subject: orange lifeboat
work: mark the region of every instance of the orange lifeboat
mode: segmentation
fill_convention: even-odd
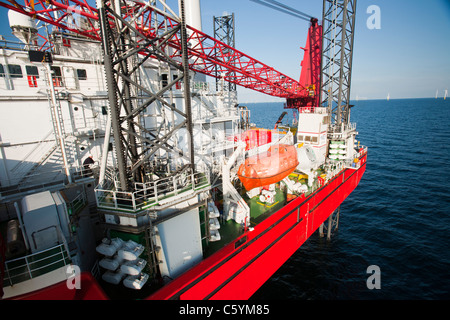
[[[237,173],[239,178],[246,190],[250,190],[254,188],[269,185],[280,181],[294,171],[298,164],[297,152],[295,146],[283,144],[270,146],[267,152],[250,157],[245,160],[245,163],[240,166]]]

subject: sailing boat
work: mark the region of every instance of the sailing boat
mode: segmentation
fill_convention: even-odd
[[[390,96],[389,92],[387,96],[387,101],[389,101],[390,97]]]
[[[444,101],[446,99],[448,92],[447,88],[444,93]]]
[[[436,94],[435,98],[437,99],[438,95],[438,90],[436,90]]]

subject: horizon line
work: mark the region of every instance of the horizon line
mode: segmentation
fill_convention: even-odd
[[[436,100],[440,99],[444,99],[443,95],[442,97],[422,97],[410,98],[412,97],[406,98],[390,98],[389,100],[404,100],[423,99],[436,99]],[[285,103],[285,101],[255,101],[251,102],[249,101],[247,102],[238,102],[241,104],[248,104],[267,103]],[[363,101],[382,100],[387,100],[386,98],[361,98],[359,99],[350,99],[350,101]]]

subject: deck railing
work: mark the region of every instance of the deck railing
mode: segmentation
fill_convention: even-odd
[[[60,244],[53,247],[22,257],[6,261],[4,274],[5,274],[3,285],[4,287],[9,286],[28,280],[55,270],[71,263],[68,253],[64,244]]]
[[[358,160],[357,163],[355,160],[360,158],[360,156],[366,153],[367,153],[368,148],[365,146],[360,146],[359,152],[355,153],[355,155],[350,159],[335,159],[335,160],[327,158],[326,159],[325,163],[328,164],[333,164],[334,167],[338,167],[341,168],[345,167],[347,168],[356,169],[360,168],[361,164]]]
[[[68,203],[67,202],[67,207],[69,215],[74,215],[80,212],[82,208],[84,208],[87,204],[87,197],[85,193],[83,192],[82,192],[77,196],[73,199],[73,200]]]
[[[130,213],[136,213],[143,210],[162,203],[167,202],[174,197],[179,197],[203,189],[209,185],[209,175],[204,173],[196,173],[192,174],[186,173],[181,173],[172,176],[145,183],[135,183],[133,192],[128,192],[120,191],[116,190],[114,182],[110,181],[102,186],[100,186],[95,189],[97,204],[98,208],[110,210],[124,211]]]

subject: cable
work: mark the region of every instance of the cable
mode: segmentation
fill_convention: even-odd
[[[306,21],[308,21],[310,20],[304,17],[289,11],[283,9],[272,5],[264,2],[260,0],[249,0],[251,1],[268,7],[272,9],[277,10],[284,13],[291,15],[297,18],[302,19]]]
[[[314,17],[302,12],[298,10],[283,4],[278,2],[279,1],[269,0],[264,0],[262,1],[270,2],[280,7],[282,7],[290,11],[293,11],[298,14],[301,15],[305,16],[310,19]]]
[[[300,19],[307,21],[310,21],[313,17],[307,14],[301,12],[288,6],[282,4],[276,1],[270,0],[249,0],[256,3],[267,6],[268,7],[293,16]],[[270,4],[262,1],[267,1],[273,4]]]

